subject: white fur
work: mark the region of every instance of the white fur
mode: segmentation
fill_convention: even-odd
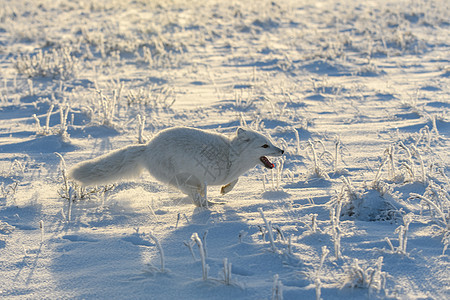
[[[176,127],[162,131],[145,145],[133,145],[112,152],[74,166],[69,173],[71,178],[85,185],[103,184],[138,175],[143,169],[147,169],[153,177],[164,183],[171,184],[192,197],[197,193],[202,193],[206,185],[227,185],[221,188],[223,193],[230,191],[237,182],[238,177],[258,163],[262,164],[260,156],[279,156],[283,154],[283,150],[275,147],[269,139],[254,131],[239,128],[234,137],[230,139],[223,135],[193,128],[181,127]]]

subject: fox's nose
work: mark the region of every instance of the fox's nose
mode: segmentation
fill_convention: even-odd
[[[281,154],[284,154],[284,150],[281,150]]]

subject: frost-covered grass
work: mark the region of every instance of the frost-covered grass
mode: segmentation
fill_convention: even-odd
[[[179,299],[276,299],[449,298],[450,185],[449,176],[449,72],[450,10],[448,0],[351,1],[180,1],[52,1],[4,0],[0,5],[0,293],[1,299],[46,298]],[[132,143],[144,144],[162,129],[174,126],[191,126],[230,135],[244,125],[271,137],[286,152],[282,158],[269,158],[277,167],[268,171],[259,165],[242,176],[232,191],[220,196],[220,187],[209,186],[198,201],[225,202],[205,208],[195,207],[188,198],[145,175],[109,186],[80,187],[67,177],[66,167]]]

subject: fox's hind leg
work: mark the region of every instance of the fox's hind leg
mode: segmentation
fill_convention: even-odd
[[[238,179],[235,180],[221,187],[221,193],[222,195],[227,193],[231,191],[237,183],[238,181]]]

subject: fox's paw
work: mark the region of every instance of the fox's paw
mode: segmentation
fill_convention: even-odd
[[[208,204],[209,206],[218,205],[223,205],[227,203],[226,201],[209,201],[208,199]]]
[[[221,187],[221,194],[223,195],[229,192],[233,189],[236,184],[238,180],[236,178],[236,180],[229,183]]]
[[[195,206],[199,207],[208,208],[214,205],[226,204],[228,202],[222,201],[211,201],[207,199],[200,197],[196,197],[192,199]]]
[[[220,193],[223,195],[229,192],[230,190],[229,188],[228,190],[229,184],[226,185],[221,187]]]
[[[222,201],[213,201],[208,200],[204,201],[194,201],[194,205],[198,207],[206,208],[206,209],[215,205],[223,205],[227,203],[228,202]]]

